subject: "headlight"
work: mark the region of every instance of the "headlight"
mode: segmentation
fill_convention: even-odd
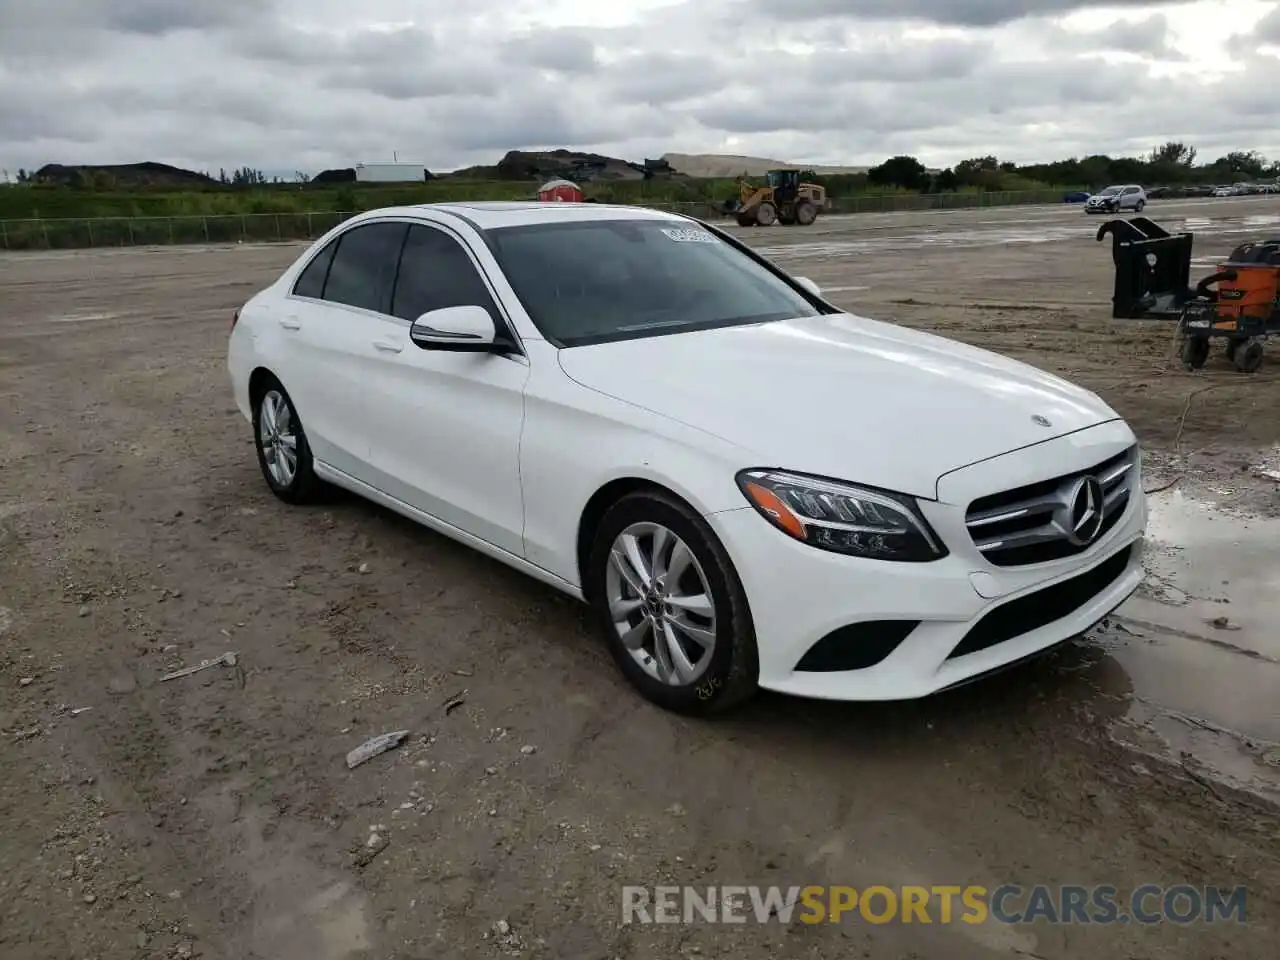
[[[892,561],[928,562],[948,555],[945,548],[918,511],[912,498],[844,483],[775,470],[761,468],[741,471],[736,478],[741,490],[751,504],[776,527],[792,537],[817,548],[853,556]]]

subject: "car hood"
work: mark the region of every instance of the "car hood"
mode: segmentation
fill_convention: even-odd
[[[747,326],[673,334],[562,349],[558,357],[565,374],[581,385],[712,434],[743,449],[758,465],[820,474],[928,498],[935,497],[939,476],[956,468],[1118,418],[1097,395],[1018,361],[933,335],[847,314],[840,314]]]

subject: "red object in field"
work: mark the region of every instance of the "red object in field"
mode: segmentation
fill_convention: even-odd
[[[545,183],[538,191],[538,201],[543,202],[568,202],[579,203],[584,202],[583,192],[577,185],[567,180],[557,179]]]

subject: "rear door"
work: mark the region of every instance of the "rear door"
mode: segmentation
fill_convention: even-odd
[[[381,334],[381,322],[389,313],[397,264],[408,226],[405,222],[375,221],[357,224],[334,239],[323,279],[310,275],[312,265],[320,268],[319,258],[301,273],[280,322],[293,343],[285,385],[294,399],[316,458],[360,479],[367,479],[368,445],[365,381],[376,365],[375,342]]]

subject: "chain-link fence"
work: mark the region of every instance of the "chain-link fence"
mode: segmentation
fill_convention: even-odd
[[[315,239],[353,214],[338,212],[316,212],[154,217],[114,217],[83,219],[36,219],[0,220],[0,250],[39,250],[113,246],[286,241]],[[1014,192],[871,195],[832,198],[830,213],[845,214],[973,208],[1062,202],[1062,191],[1042,190]],[[708,202],[646,203],[643,205],[709,219],[723,215],[718,205]]]

